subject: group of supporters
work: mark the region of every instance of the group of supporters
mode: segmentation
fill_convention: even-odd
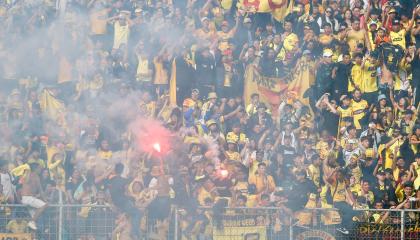
[[[5,205],[0,205],[0,214],[12,220],[0,221],[0,232],[43,232],[41,220],[49,204],[108,204],[118,215],[112,235],[97,239],[140,239],[144,237],[143,218],[157,220],[161,230],[168,229],[172,205],[185,210],[183,218],[191,220],[182,229],[183,237],[211,238],[208,227],[217,225],[221,207],[277,207],[281,212],[280,226],[297,221],[295,213],[305,208],[336,208],[340,218],[338,230],[345,236],[354,225],[355,208],[395,209],[420,209],[420,124],[418,120],[420,65],[420,8],[417,0],[289,0],[277,8],[288,8],[280,21],[271,13],[259,12],[257,7],[265,1],[209,0],[104,0],[14,1],[0,1],[0,125],[0,204],[20,203],[28,207],[29,217],[15,212]],[[287,85],[302,58],[311,63],[312,79],[307,89],[297,89],[303,94],[283,93],[271,95],[259,87],[249,90],[249,71],[253,71],[261,81],[270,80]],[[391,221],[389,214],[377,213],[369,217],[369,221],[380,224]],[[76,217],[87,219],[93,210],[82,207]],[[214,212],[204,214],[199,207],[214,208]],[[419,213],[409,218],[419,222]],[[81,239],[89,239],[93,236],[76,236]]]

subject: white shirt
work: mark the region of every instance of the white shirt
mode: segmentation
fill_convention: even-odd
[[[7,199],[14,196],[15,188],[15,187],[12,182],[13,182],[13,178],[10,174],[4,173],[0,173],[0,185],[1,183],[3,187],[3,191],[2,193],[6,198]]]

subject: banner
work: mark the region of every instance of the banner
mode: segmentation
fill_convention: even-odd
[[[5,233],[0,233],[0,240],[31,240],[31,234],[27,234],[23,233],[19,234]]]
[[[298,61],[291,74],[283,78],[272,78],[261,76],[255,66],[259,63],[247,65],[245,76],[245,82],[244,93],[246,105],[250,104],[250,98],[253,93],[258,93],[260,96],[260,101],[269,105],[273,111],[275,113],[282,100],[284,95],[289,97],[292,96],[300,101],[304,104],[309,104],[309,99],[304,98],[304,94],[315,80],[315,61],[307,56],[303,56]]]
[[[213,227],[213,239],[216,240],[260,240],[267,239],[267,227],[269,223],[265,218],[267,216],[248,216],[244,215],[240,216],[236,215],[224,216],[222,229],[218,229],[215,227]]]
[[[264,13],[269,13],[271,12],[274,18],[278,21],[279,21],[283,20],[285,16],[291,12],[293,8],[295,0],[239,0],[238,4],[238,8],[246,12],[255,13],[255,12]]]

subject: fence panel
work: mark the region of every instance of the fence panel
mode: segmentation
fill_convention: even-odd
[[[233,240],[256,239],[266,239],[270,240],[281,239],[289,239],[290,219],[281,213],[281,209],[273,208],[228,208],[219,213],[207,208],[201,208],[194,214],[188,214],[182,210],[178,210],[177,215],[178,220],[176,225],[177,239],[186,240],[192,239],[217,240]]]
[[[115,227],[115,215],[109,206],[97,206],[93,205],[89,206],[75,205],[54,205],[48,206],[45,210],[36,220],[36,230],[31,229],[28,224],[32,219],[33,214],[31,214],[32,209],[22,205],[0,205],[0,237],[20,240],[27,239],[50,240],[73,240],[86,239],[105,240],[112,239],[112,233]],[[18,234],[16,238],[12,237],[12,234]]]
[[[356,239],[361,240],[380,239],[393,240],[402,239],[409,240],[420,239],[420,210],[399,210],[353,209],[349,212],[344,213],[338,209],[305,209],[292,214],[279,208],[228,208],[215,212],[210,208],[200,208],[193,214],[174,207],[167,219],[150,219],[146,211],[139,227],[145,239],[152,240],[249,240],[253,239],[282,240],[326,239],[333,240]],[[49,240],[102,240],[117,239],[118,234],[121,240],[124,234],[130,235],[129,220],[127,216],[115,212],[110,206],[98,205],[50,205],[36,221],[37,230],[31,230],[27,224],[32,220],[30,208],[20,205],[0,205],[0,239],[12,239],[21,240],[26,239]],[[343,222],[344,218],[351,218],[351,222]],[[344,226],[348,232],[342,231]]]
[[[343,209],[306,209],[294,214],[295,221],[292,227],[293,237],[290,239],[334,239],[338,240],[355,239],[365,240],[376,239],[382,239],[393,240],[402,239],[409,240],[420,239],[420,233],[419,220],[420,210],[405,210],[379,209],[353,209],[349,208],[344,213]],[[346,219],[349,221],[342,221]]]

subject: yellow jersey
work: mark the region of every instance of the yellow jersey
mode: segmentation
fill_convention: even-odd
[[[341,182],[336,182],[330,185],[331,195],[333,199],[333,202],[345,202],[346,200],[346,189],[345,182],[343,181]],[[337,179],[336,181],[338,181]]]
[[[276,186],[274,180],[272,176],[268,175],[260,176],[262,175],[256,174],[255,175],[251,175],[249,178],[249,183],[251,184],[255,184],[256,188],[256,192],[257,194],[265,192],[272,192],[274,191]]]
[[[369,106],[367,101],[362,99],[363,100],[361,100],[357,102],[354,100],[351,101],[351,106],[353,113],[354,127],[355,125],[356,129],[361,129],[361,126],[359,121],[365,116],[365,112],[362,110],[365,110]]]
[[[127,45],[129,36],[130,28],[127,22],[125,25],[121,25],[119,21],[116,21],[114,24],[114,38],[113,49],[119,49],[122,44]]]
[[[240,161],[241,161],[240,154],[238,152],[234,151],[234,152],[227,151],[225,152],[227,159],[227,160]]]
[[[354,91],[356,87],[361,89],[363,81],[362,72],[362,66],[360,65],[354,65],[351,70],[351,75],[352,81],[348,86],[348,91],[350,92]]]
[[[358,31],[352,30],[349,31],[347,37],[347,42],[350,48],[350,52],[352,53],[355,52],[356,49],[358,44],[362,43],[364,47],[365,45],[365,29],[364,31],[363,29]]]
[[[315,186],[320,187],[320,168],[315,166],[312,164],[311,163],[308,167],[308,175],[310,179],[314,182]]]
[[[406,49],[406,41],[405,37],[406,35],[406,31],[405,29],[401,29],[401,30],[397,32],[391,31],[389,35],[390,35],[391,43],[394,45],[398,45],[402,47],[404,49]]]
[[[413,163],[414,167],[414,171],[416,172],[417,176],[415,180],[414,181],[414,189],[419,189],[420,185],[420,168],[419,164],[416,163],[418,162],[415,162]]]
[[[363,93],[369,93],[373,92],[378,91],[377,78],[377,66],[373,64],[368,60],[366,60],[364,65],[362,73],[362,80],[363,78],[361,89]]]
[[[393,154],[395,148],[398,146],[398,147],[402,145],[404,141],[402,140],[398,140],[393,144],[389,147],[390,148],[385,149],[385,144],[383,144],[379,145],[378,149],[378,153],[382,154],[381,153],[385,150],[384,163],[384,169],[391,169],[393,164],[393,158],[391,158],[391,154]]]
[[[337,110],[340,114],[340,126],[339,126],[340,128],[345,126],[345,122],[342,121],[343,118],[353,118],[353,111],[351,107],[343,108],[341,106],[337,108]]]

